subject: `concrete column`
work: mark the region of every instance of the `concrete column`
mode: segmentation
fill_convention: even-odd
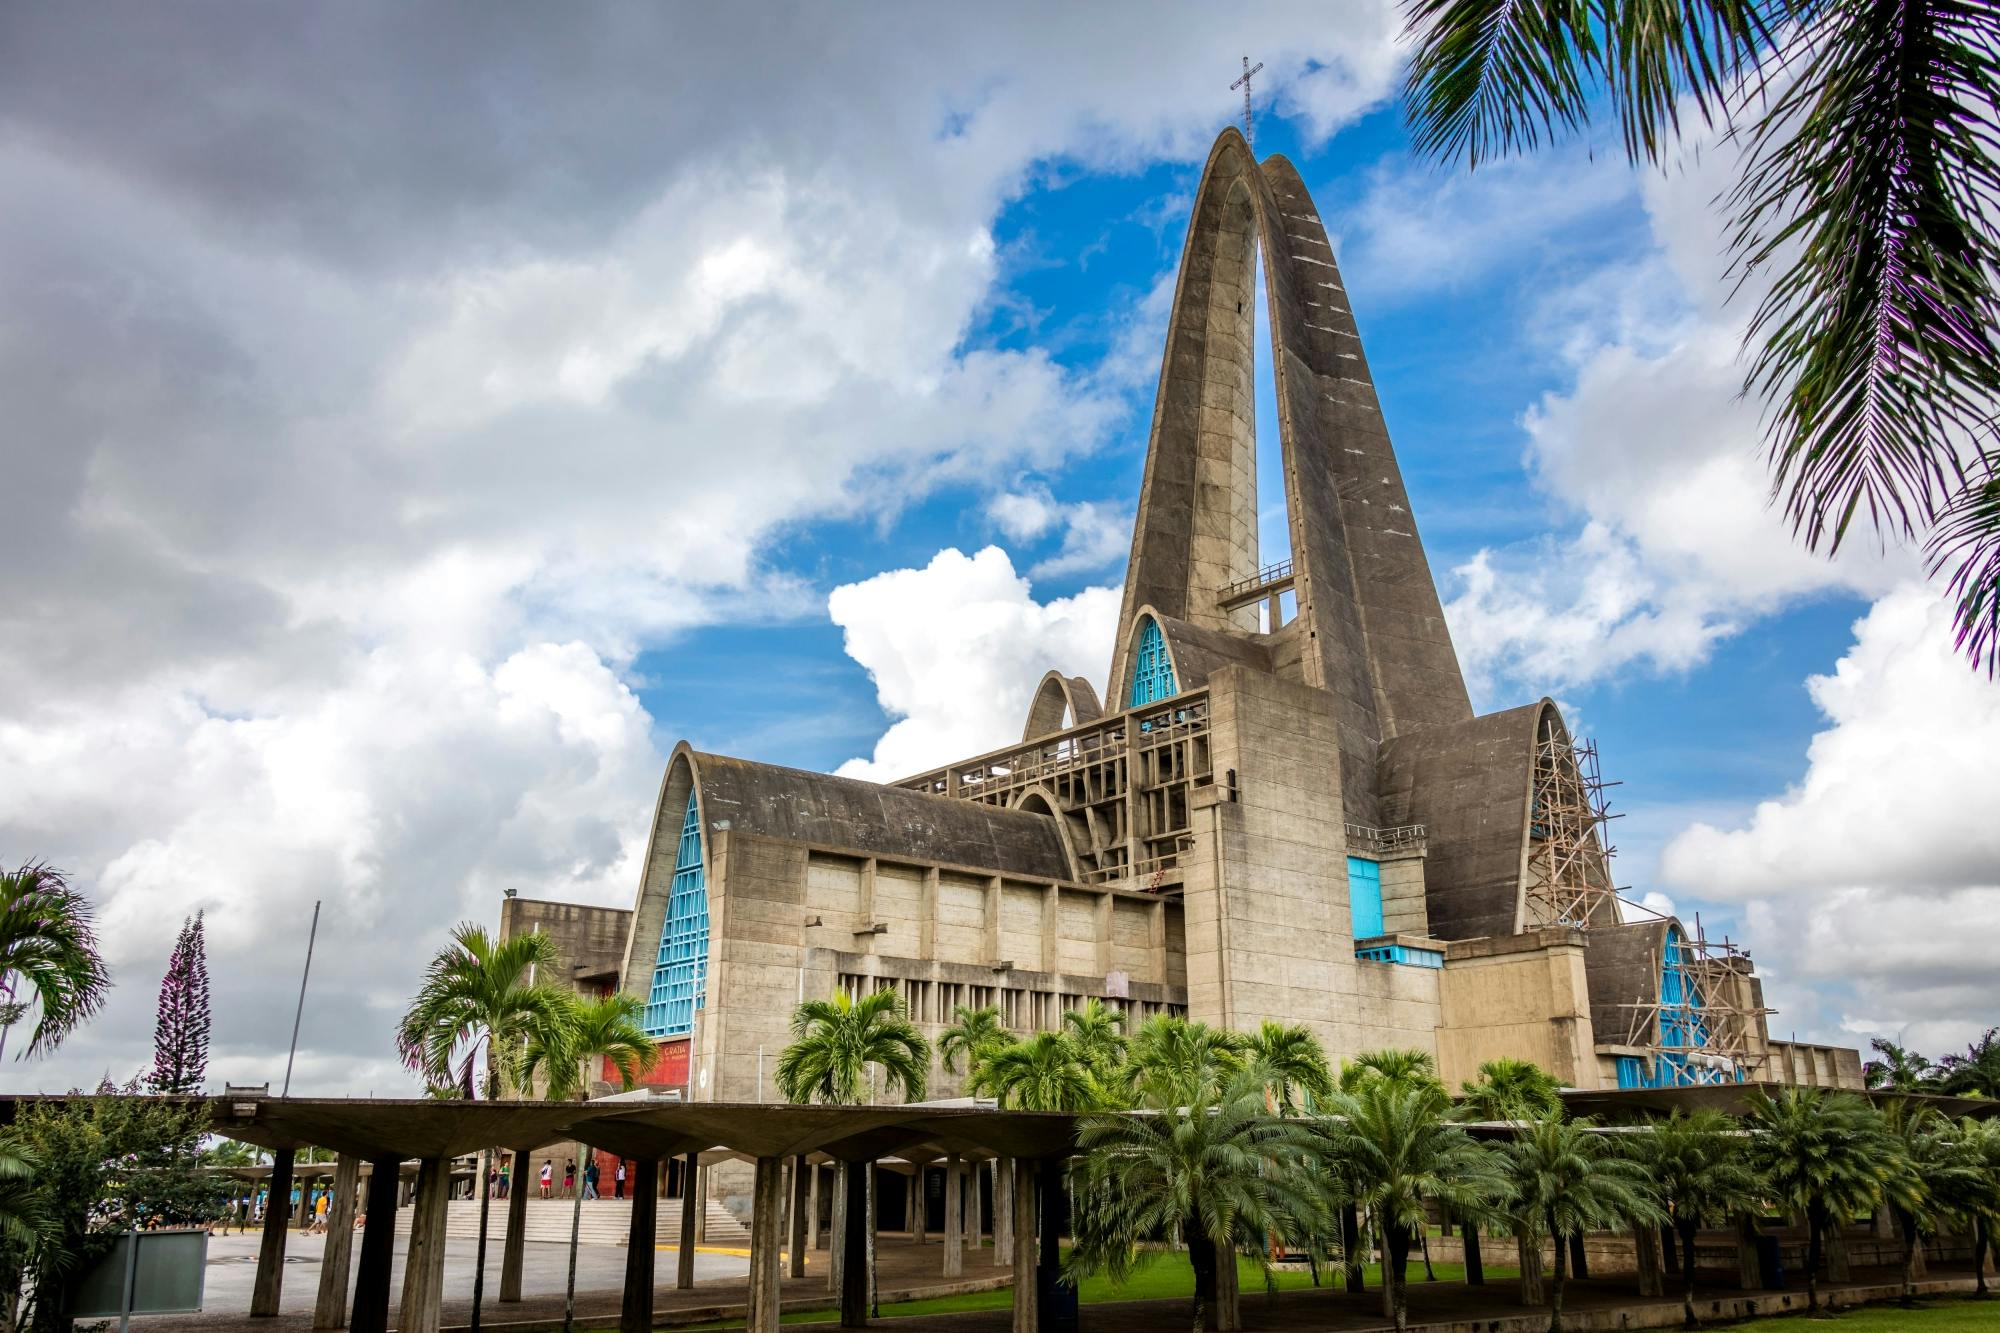
[[[339,1329],[347,1324],[348,1282],[353,1243],[353,1226],[359,1182],[360,1160],[350,1155],[341,1155],[337,1161],[322,1260],[319,1289],[314,1318],[314,1329]]]
[[[1648,1222],[1634,1225],[1633,1232],[1639,1296],[1643,1298],[1663,1297],[1665,1290],[1660,1249],[1660,1239],[1658,1227]]]
[[[839,1268],[840,1326],[848,1328],[866,1328],[869,1318],[869,1268],[867,1257],[869,1224],[868,1189],[868,1164],[848,1162],[841,1170],[841,1192],[838,1197],[840,1217],[838,1233],[835,1239],[836,1259]]]
[[[983,1208],[984,1182],[990,1173],[985,1162],[967,1162],[963,1168],[964,1178],[961,1192],[964,1200],[965,1220],[965,1248],[969,1251],[978,1251],[984,1229]]]
[[[1759,1232],[1754,1218],[1747,1214],[1741,1214],[1735,1220],[1737,1241],[1736,1248],[1740,1288],[1749,1291],[1760,1290],[1763,1286],[1761,1265],[1759,1261],[1758,1248]]]
[[[695,1171],[695,1182],[696,1209],[694,1221],[694,1238],[697,1243],[706,1243],[706,1207],[709,1189],[710,1167],[703,1165]]]
[[[825,1248],[827,1239],[820,1229],[819,1210],[821,1168],[817,1165],[810,1165],[808,1169],[809,1188],[806,1213],[807,1223],[807,1244],[813,1251]]]
[[[371,1159],[365,1217],[357,1263],[352,1305],[348,1322],[349,1333],[386,1333],[400,1162],[394,1155]]]
[[[318,1176],[302,1176],[300,1180],[300,1206],[294,1217],[298,1229],[302,1234],[308,1232],[314,1217],[313,1200],[313,1185]]]
[[[788,1276],[797,1279],[806,1276],[806,1253],[808,1246],[808,1211],[812,1208],[814,1193],[810,1188],[809,1177],[816,1176],[816,1170],[810,1165],[806,1156],[802,1154],[794,1158],[792,1165],[787,1247],[789,1255]]]
[[[522,1277],[524,1262],[525,1225],[530,1189],[539,1189],[538,1179],[531,1180],[528,1168],[533,1147],[514,1149],[504,1228],[501,1273],[498,1300],[503,1303],[519,1303],[522,1299]]]
[[[915,1245],[927,1244],[928,1234],[926,1166],[917,1164],[910,1178],[909,1190],[906,1200],[906,1224]]]
[[[784,1159],[762,1156],[756,1160],[753,1191],[746,1327],[746,1333],[777,1333],[780,1323],[780,1268],[779,1253],[783,1235],[784,1189]]]
[[[406,1249],[403,1290],[397,1320],[397,1333],[437,1333],[441,1325],[441,1304],[445,1230],[449,1201],[449,1159],[425,1158],[420,1161],[412,1223]]]
[[[653,1326],[657,1228],[659,1162],[657,1158],[638,1158],[628,1181],[632,1189],[625,1280],[619,1324],[619,1333],[651,1333]]]
[[[846,1180],[848,1169],[845,1163],[835,1163],[830,1167],[832,1192],[830,1204],[829,1257],[827,1278],[829,1291],[838,1294],[843,1290],[845,1255],[847,1193]]]
[[[677,1267],[675,1287],[679,1290],[690,1290],[694,1287],[696,1235],[700,1218],[699,1177],[698,1154],[692,1152],[685,1155],[682,1177],[681,1222],[678,1240]]]
[[[1012,1262],[1015,1239],[1014,1229],[1016,1166],[1014,1159],[995,1159],[993,1171],[993,1227],[994,1267],[1002,1267]]]
[[[288,1148],[273,1152],[273,1165],[254,1281],[250,1312],[253,1317],[272,1317],[278,1315],[281,1295],[290,1194],[293,1182],[294,1150]]]
[[[1036,1213],[1035,1162],[1017,1158],[1012,1163],[1012,1215],[1010,1219],[1013,1286],[1011,1333],[1037,1333]]]
[[[944,1211],[943,1256],[942,1274],[947,1278],[962,1276],[964,1258],[962,1164],[955,1158],[948,1158],[945,1163],[943,1183],[944,1187],[943,1201]]]

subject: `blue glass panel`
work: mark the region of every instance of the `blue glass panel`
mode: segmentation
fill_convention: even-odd
[[[1742,1070],[1713,1067],[1704,1060],[1689,1059],[1688,1051],[1708,1047],[1710,1035],[1699,992],[1688,973],[1694,962],[1678,927],[1669,925],[1664,941],[1660,995],[1659,1044],[1666,1048],[1655,1059],[1649,1072],[1637,1057],[1619,1057],[1619,1086],[1677,1087],[1742,1081]],[[1628,1075],[1626,1062],[1631,1061],[1632,1072]]]
[[[1397,944],[1384,944],[1355,948],[1356,960],[1393,964],[1431,969],[1443,969],[1445,956],[1439,951]]]
[[[1136,707],[1169,699],[1179,693],[1171,661],[1159,626],[1150,616],[1142,622],[1127,706]]]
[[[668,911],[662,932],[644,1020],[645,1030],[654,1037],[677,1037],[692,1034],[695,1012],[703,1005],[708,954],[708,915],[702,838],[695,795],[690,792],[670,887]]]
[[[1379,863],[1364,858],[1348,857],[1347,861],[1352,938],[1358,940],[1376,937],[1385,933]]]

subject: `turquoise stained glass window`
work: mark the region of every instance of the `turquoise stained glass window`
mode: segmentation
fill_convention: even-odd
[[[1177,695],[1178,689],[1171,660],[1159,624],[1148,616],[1142,623],[1132,674],[1128,706],[1135,707],[1163,701]]]
[[[669,902],[644,1018],[645,1031],[653,1037],[684,1037],[693,1031],[695,1013],[703,1005],[709,938],[709,927],[702,838],[695,794],[690,790],[669,893]]]
[[[1365,858],[1347,857],[1352,940],[1362,940],[1385,935],[1385,922],[1379,863]]]

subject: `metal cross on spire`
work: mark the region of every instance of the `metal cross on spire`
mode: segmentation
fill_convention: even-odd
[[[1264,64],[1260,61],[1253,67],[1250,63],[1246,54],[1243,58],[1243,72],[1240,78],[1231,84],[1232,91],[1240,87],[1244,94],[1244,131],[1246,140],[1254,152],[1254,132],[1252,114],[1252,96],[1251,81],[1253,76],[1264,68]]]

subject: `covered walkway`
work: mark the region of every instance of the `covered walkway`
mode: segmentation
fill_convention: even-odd
[[[398,1191],[388,1191],[382,1207],[362,1194],[362,1179],[395,1181],[414,1158],[416,1178],[395,1327],[405,1333],[436,1333],[462,1302],[468,1322],[518,1321],[518,1309],[488,1312],[486,1292],[444,1292],[445,1227],[452,1159],[486,1148],[526,1153],[567,1138],[635,1162],[624,1283],[617,1324],[622,1333],[651,1329],[663,1305],[656,1268],[660,1171],[668,1159],[681,1159],[684,1179],[700,1180],[700,1164],[728,1156],[751,1163],[754,1177],[745,1304],[746,1328],[775,1333],[784,1300],[817,1282],[837,1296],[842,1326],[865,1327],[871,1307],[870,1277],[887,1282],[874,1246],[870,1182],[876,1168],[909,1170],[924,1164],[942,1168],[946,1202],[938,1247],[911,1244],[889,1264],[899,1283],[934,1263],[936,1284],[963,1278],[977,1222],[968,1230],[965,1184],[981,1160],[1001,1162],[999,1237],[1009,1243],[993,1257],[1006,1270],[1036,1269],[1041,1195],[1060,1190],[1060,1174],[1039,1164],[1070,1155],[1074,1116],[957,1106],[839,1107],[612,1099],[589,1104],[233,1097],[212,1102],[212,1131],[272,1150],[269,1202],[262,1225],[251,1316],[276,1319],[280,1311],[295,1151],[310,1144],[338,1153],[313,1328],[387,1333]],[[520,1306],[527,1190],[495,1202],[502,1256],[497,1305]],[[685,1188],[669,1305],[702,1304],[694,1285],[700,1191]],[[1009,1327],[1019,1333],[1037,1330],[1036,1291],[1051,1279],[1059,1248],[1050,1237],[1043,1280],[1015,1284]],[[807,1277],[806,1253],[817,1242],[815,1190],[829,1176],[833,1207],[825,1279]],[[348,1306],[350,1252],[356,1214],[362,1217]]]

